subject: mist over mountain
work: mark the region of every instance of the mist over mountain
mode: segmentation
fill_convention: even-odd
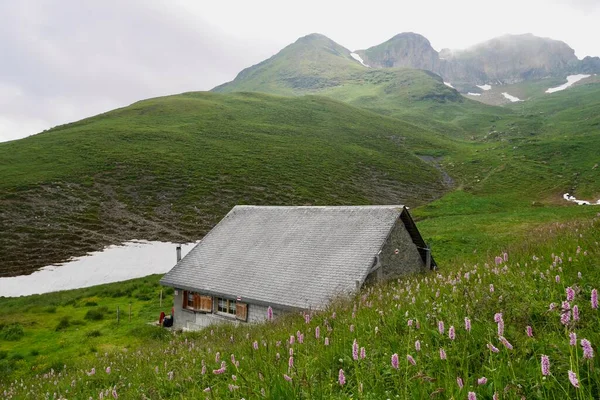
[[[567,75],[582,73],[591,74],[600,73],[600,57],[589,57],[579,60],[570,46],[561,41],[536,36],[532,34],[506,35],[488,40],[466,49],[458,50],[443,49],[439,52],[434,49],[428,39],[418,33],[407,32],[401,33],[382,43],[363,50],[353,52],[321,34],[311,34],[297,40],[272,57],[239,73],[235,80],[216,87],[214,91],[224,92],[245,90],[284,94],[312,91],[343,85],[349,78],[367,69],[409,68],[430,71],[442,77],[444,81],[449,82],[459,91],[465,93],[477,85],[492,84],[496,85],[511,84],[553,77],[564,79]]]

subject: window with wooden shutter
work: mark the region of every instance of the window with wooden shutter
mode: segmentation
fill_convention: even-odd
[[[247,312],[248,306],[246,303],[236,302],[236,319],[244,321],[247,321]]]

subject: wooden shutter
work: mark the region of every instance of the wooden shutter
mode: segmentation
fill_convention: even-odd
[[[198,296],[200,297],[199,310],[202,311],[208,312],[212,312],[212,297],[208,296]]]
[[[236,302],[236,319],[244,321],[247,321],[247,312],[248,306],[246,303]]]
[[[195,293],[194,294],[193,308],[196,310],[202,309],[201,308],[201,297],[199,294]]]
[[[187,308],[188,295],[188,291],[182,291],[183,302],[182,303],[182,308],[185,309]]]

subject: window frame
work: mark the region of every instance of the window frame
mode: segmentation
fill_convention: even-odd
[[[222,297],[215,297],[216,309],[216,313],[220,315],[246,322],[248,315],[248,304],[243,302]]]
[[[211,296],[203,295],[197,292],[185,290],[182,291],[183,298],[182,305],[182,309],[195,312],[212,313],[213,311],[213,299]]]

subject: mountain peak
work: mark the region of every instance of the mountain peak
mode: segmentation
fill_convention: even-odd
[[[406,67],[436,71],[439,63],[439,58],[438,54],[432,47],[428,39],[418,33],[410,32],[404,32],[396,35],[382,44],[355,52],[363,58],[365,63],[376,68]]]

